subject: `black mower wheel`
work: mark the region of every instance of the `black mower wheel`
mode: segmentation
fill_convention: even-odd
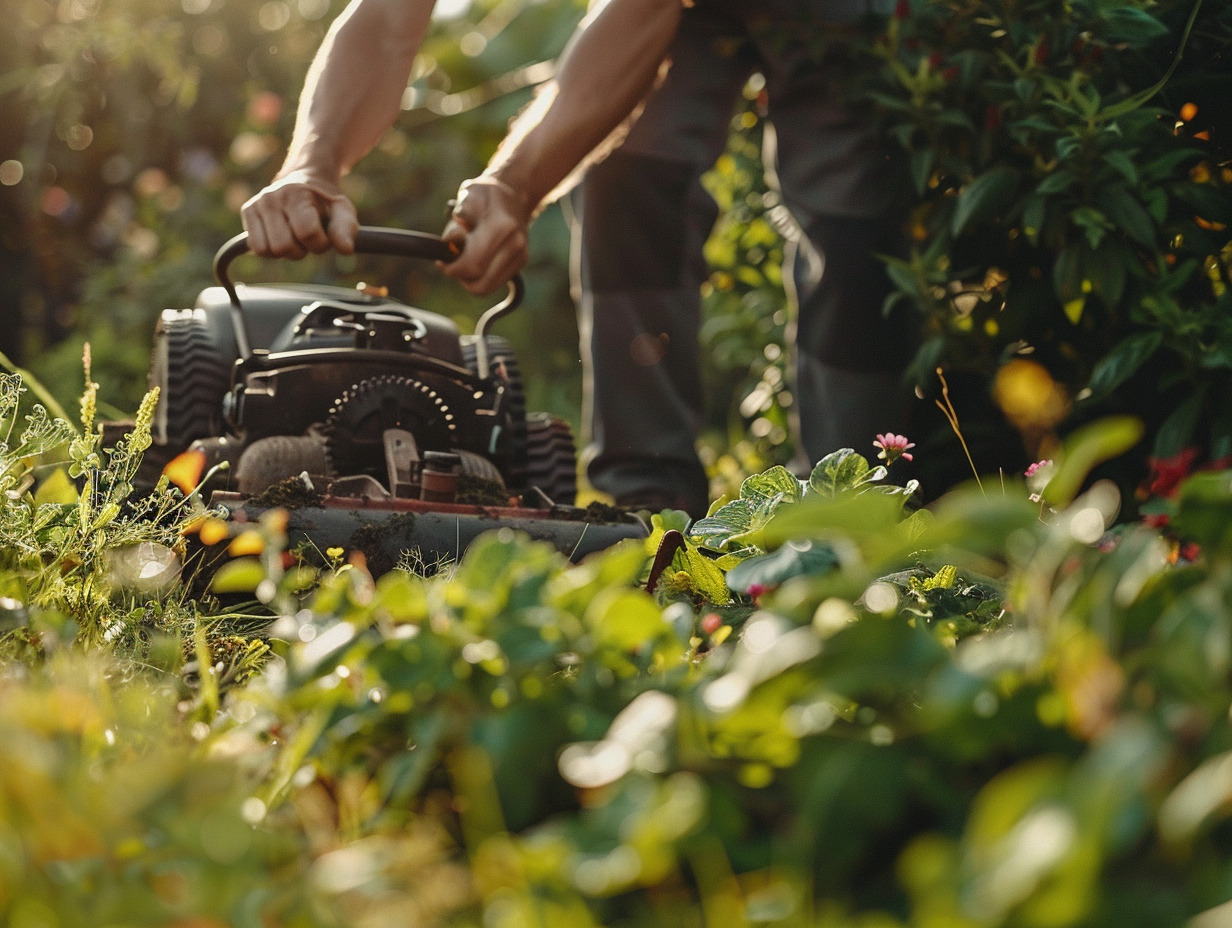
[[[510,343],[503,336],[487,335],[485,341],[488,357],[488,374],[505,376],[507,384],[504,402],[508,420],[508,431],[499,439],[494,461],[503,474],[506,486],[513,492],[521,492],[527,487],[527,428],[525,395],[523,382],[516,356]],[[477,343],[474,336],[463,336],[460,341],[465,364],[470,371],[478,375]]]
[[[575,439],[572,428],[568,421],[547,413],[540,412],[527,415],[527,486],[541,489],[556,504],[574,506],[577,495],[577,459]]]
[[[153,430],[154,442],[173,454],[186,449],[196,439],[222,435],[224,429],[223,400],[230,387],[232,368],[236,359],[233,334],[230,339],[210,325],[205,312],[191,309],[168,309],[163,311],[156,326],[149,379],[150,386],[161,389]]]

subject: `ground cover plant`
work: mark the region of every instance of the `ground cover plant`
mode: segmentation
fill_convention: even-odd
[[[1166,500],[1166,527],[1117,523],[1118,490],[1085,475],[1139,440],[1140,423],[1113,419],[1074,436],[1056,459],[1024,478],[956,491],[924,511],[892,474],[912,444],[901,436],[878,436],[883,465],[849,449],[823,459],[804,482],[777,467],[751,477],[694,525],[670,511],[656,516],[650,542],[630,541],[574,565],[548,545],[502,530],[481,537],[456,566],[427,577],[399,569],[375,578],[344,550],[308,585],[280,554],[277,512],[261,527],[223,527],[266,571],[253,581],[266,619],[261,636],[212,633],[227,618],[217,603],[174,611],[175,585],[160,592],[163,609],[133,614],[131,582],[64,560],[33,542],[57,518],[76,525],[99,462],[87,462],[74,503],[47,499],[47,465],[70,426],[35,411],[9,429],[3,458],[9,550],[41,552],[3,565],[0,702],[0,909],[12,924],[368,925],[403,919],[419,924],[1130,925],[1205,924],[1232,895],[1227,819],[1232,593],[1232,472],[1193,475]],[[95,612],[80,612],[81,598],[46,598],[39,570],[95,592]],[[200,529],[202,513],[184,497],[179,528]],[[247,673],[235,673],[226,642],[247,655]],[[36,458],[43,480],[23,486],[21,476]],[[109,637],[116,609],[128,624]]]

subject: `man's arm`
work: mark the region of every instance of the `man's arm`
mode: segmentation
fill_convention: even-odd
[[[271,184],[243,205],[242,216],[252,250],[262,256],[296,258],[332,247],[345,254],[353,251],[358,221],[354,205],[341,193],[340,180],[358,160],[374,147],[398,115],[404,90],[416,55],[426,33],[435,0],[352,0],[330,29],[307,74],[298,109],[295,127],[286,159]]]
[[[454,213],[443,235],[464,248],[460,257],[444,271],[474,293],[491,293],[521,268],[527,259],[527,228],[545,199],[628,118],[654,86],[680,20],[681,0],[600,0],[578,29],[560,58],[557,75],[515,121],[484,173],[462,185]]]

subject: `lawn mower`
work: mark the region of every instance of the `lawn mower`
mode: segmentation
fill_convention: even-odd
[[[230,264],[249,250],[243,233],[220,248],[213,264],[219,286],[204,289],[192,309],[164,309],[156,327],[150,379],[161,391],[153,428],[154,455],[162,461],[188,449],[203,457],[210,505],[243,522],[275,507],[288,509],[292,546],[363,551],[373,572],[384,572],[409,556],[426,565],[455,559],[479,533],[506,526],[546,540],[574,559],[627,538],[646,536],[642,521],[613,507],[576,508],[576,452],[569,422],[543,413],[527,415],[519,365],[507,339],[488,333],[492,323],[516,309],[524,296],[521,278],[511,280],[506,298],[480,315],[473,335],[462,335],[450,318],[391,299],[383,288],[288,284],[248,285],[231,281]],[[456,253],[437,235],[363,226],[356,238],[356,252],[449,262]]]

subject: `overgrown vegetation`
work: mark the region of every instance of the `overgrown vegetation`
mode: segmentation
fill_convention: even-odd
[[[114,569],[40,545],[48,525],[74,533],[106,470],[75,437],[68,460],[81,463],[75,502],[39,499],[57,479],[22,480],[72,429],[36,410],[4,454],[6,559],[0,570],[0,912],[13,924],[373,925],[408,919],[424,925],[665,925],[1179,925],[1216,917],[1230,896],[1226,769],[1232,701],[1232,471],[1190,477],[1165,502],[1167,529],[1116,523],[1119,495],[1111,482],[1083,483],[1091,467],[1134,446],[1138,423],[1109,420],[1072,437],[1034,489],[1022,480],[951,494],[924,511],[890,477],[908,443],[885,435],[886,467],[847,450],[826,458],[803,483],[778,466],[752,477],[696,524],[665,511],[648,542],[630,541],[573,565],[557,550],[504,529],[481,537],[454,568],[429,577],[396,570],[374,579],[347,551],[328,552],[333,566],[307,576],[281,553],[277,510],[259,525],[231,525],[187,507],[174,526],[230,540],[237,568],[217,574],[216,591],[251,589],[266,618],[258,639],[211,632],[236,617],[185,606],[171,583],[136,621]],[[116,514],[114,531],[163,532],[146,518]],[[671,535],[677,543],[648,591],[648,571]],[[149,610],[162,608],[174,623],[149,622]],[[105,632],[127,616],[126,634]]]

